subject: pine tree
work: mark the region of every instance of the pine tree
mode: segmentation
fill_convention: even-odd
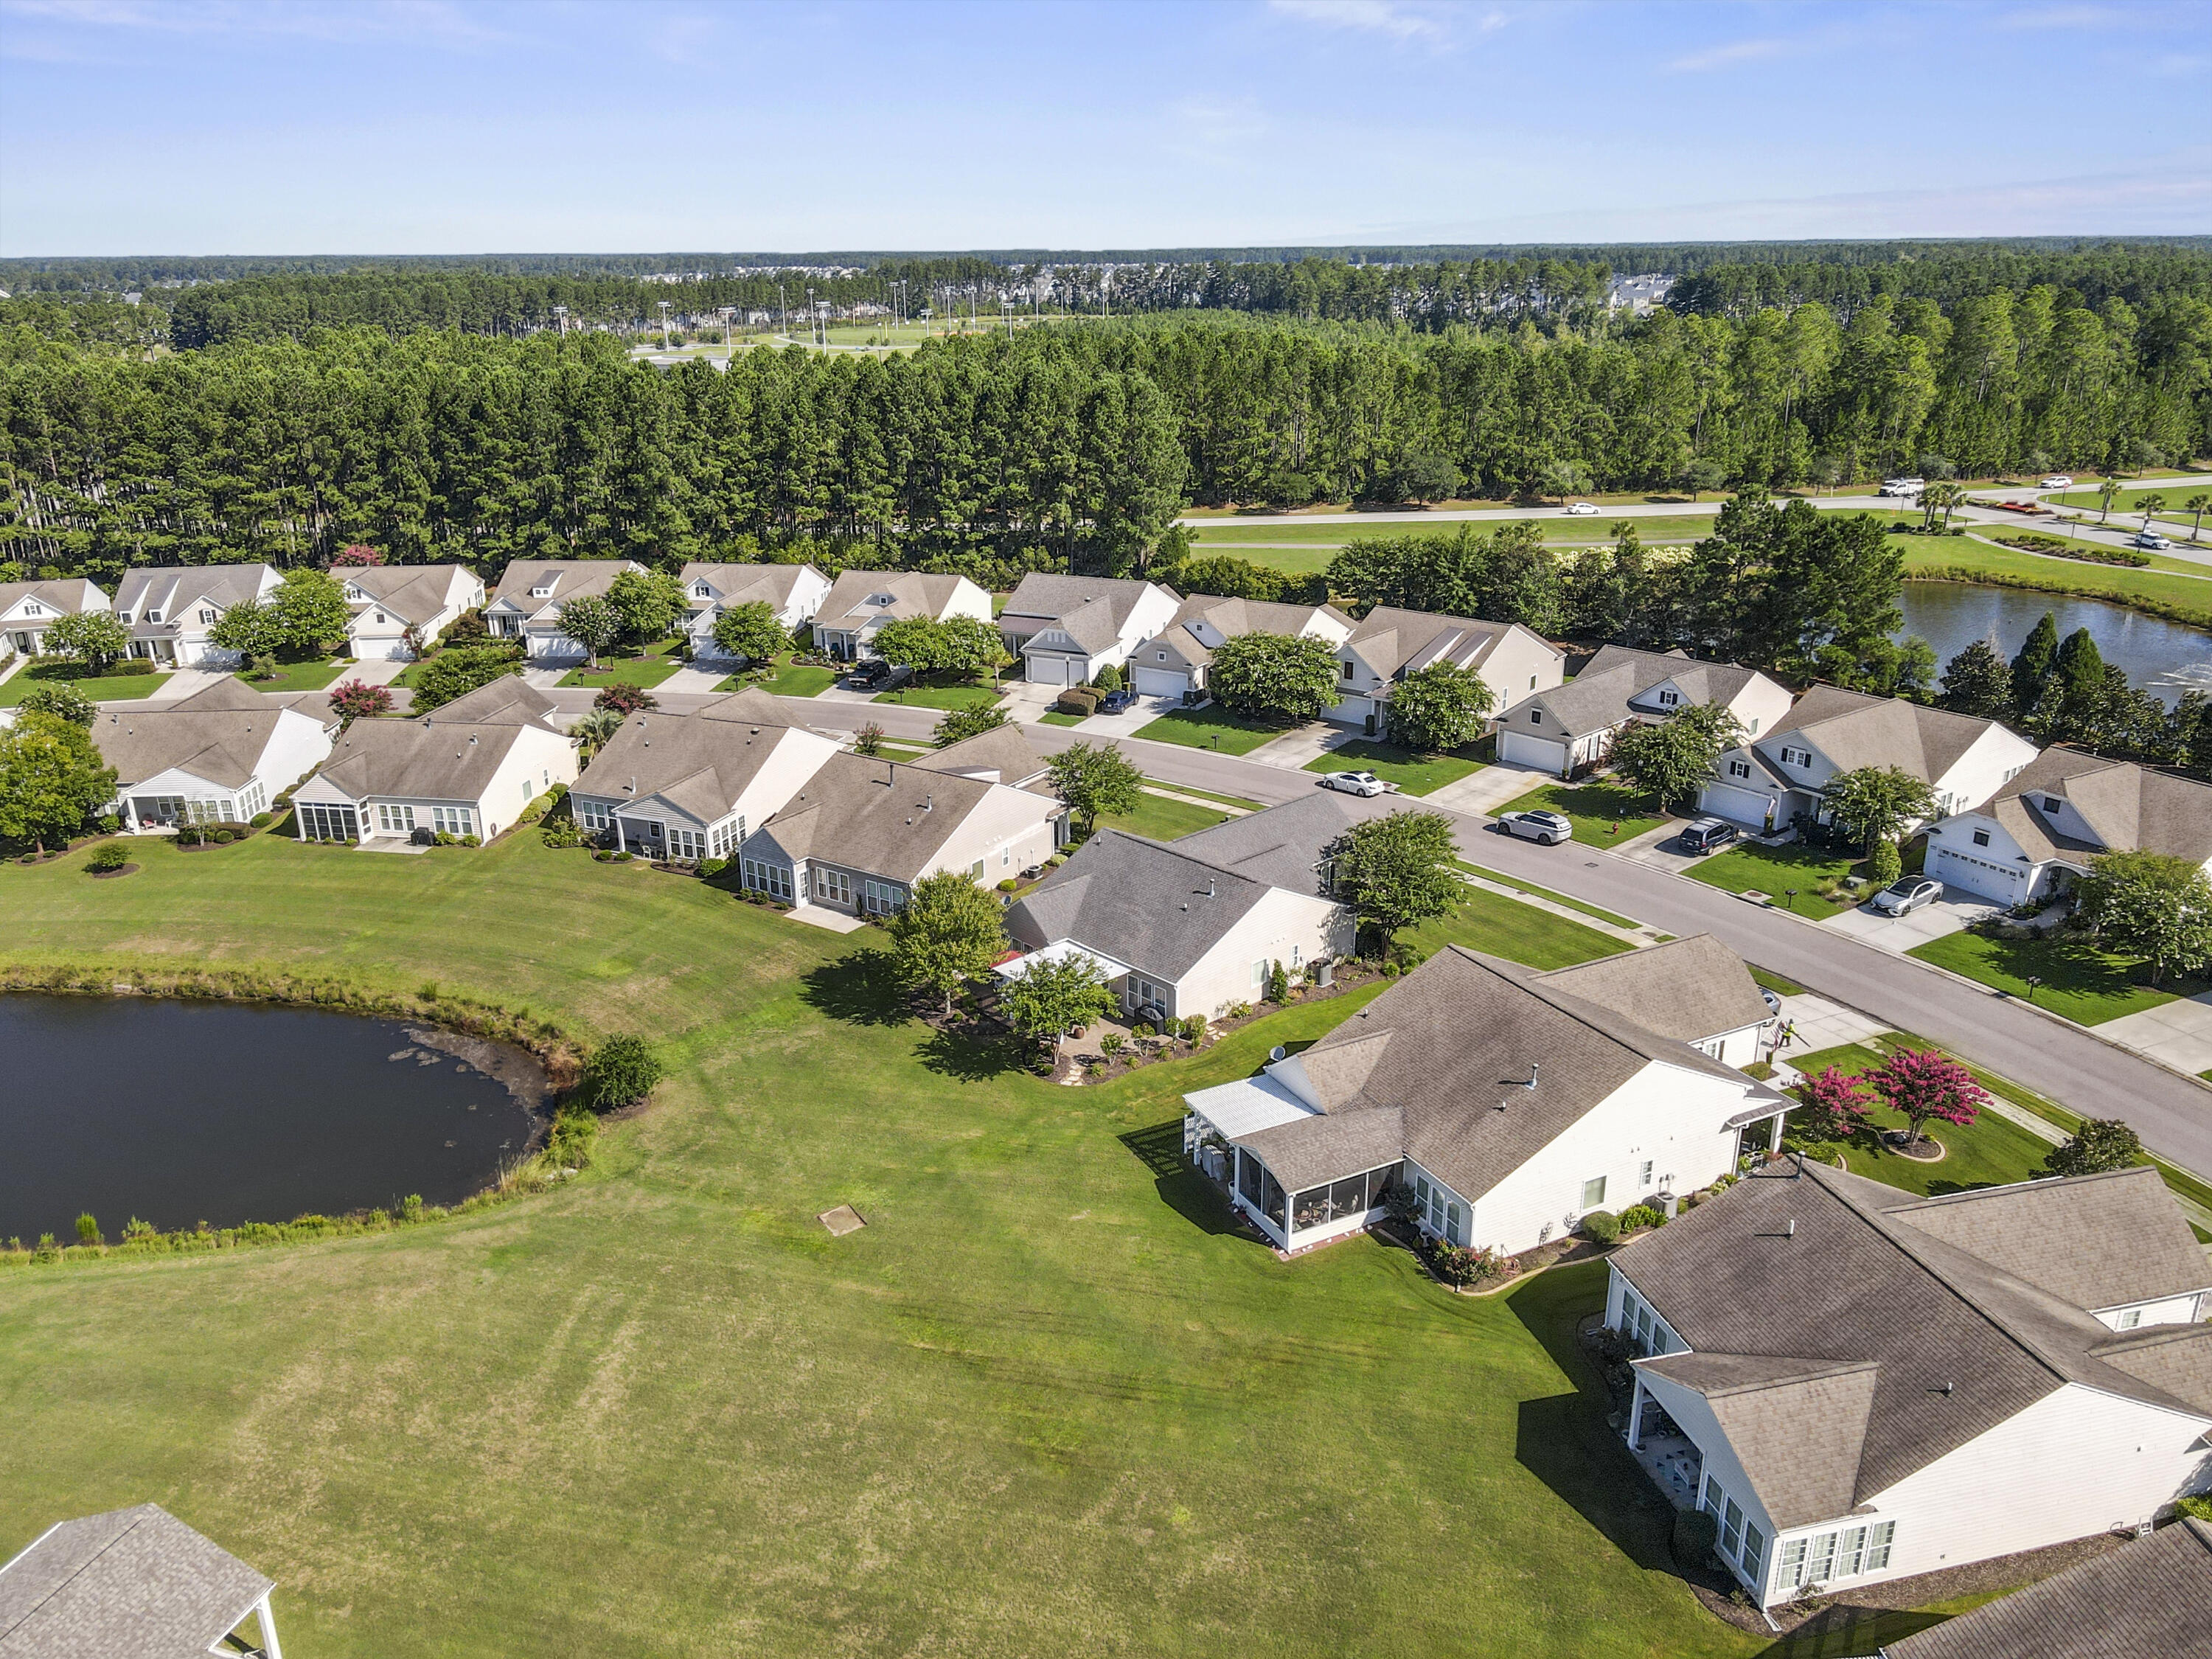
[[[2058,647],[2058,637],[2054,613],[2046,611],[2033,629],[2010,665],[2010,686],[2013,708],[2017,713],[2025,714],[2035,708],[2051,677]]]
[[[1986,719],[2002,718],[2012,710],[2013,674],[1990,640],[1975,641],[1955,655],[1945,667],[1942,678],[1942,706],[1954,712]]]

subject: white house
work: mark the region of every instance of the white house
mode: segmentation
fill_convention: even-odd
[[[1710,934],[1698,934],[1550,971],[1538,976],[1543,983],[1593,1003],[1632,1016],[1642,1027],[1665,1037],[1680,1042],[1739,1070],[1768,1057],[1762,1049],[1778,1018],[1741,958]]]
[[[131,631],[130,655],[175,666],[235,667],[240,654],[216,648],[208,642],[208,631],[232,605],[248,600],[265,600],[283,582],[279,572],[264,562],[216,565],[137,568],[125,572],[112,605],[115,617]]]
[[[1025,678],[1046,685],[1085,684],[1109,664],[1118,668],[1127,663],[1139,643],[1167,628],[1182,602],[1174,590],[1146,580],[1070,576],[1031,572],[1022,578],[999,615],[998,624],[1008,652],[1023,660]]]
[[[695,659],[730,659],[714,636],[714,622],[727,610],[757,602],[768,605],[781,625],[789,630],[812,621],[831,590],[831,582],[811,564],[757,564],[692,562],[683,567],[682,578],[689,613],[686,629]]]
[[[410,660],[465,611],[483,605],[486,595],[483,581],[464,566],[447,564],[340,568],[331,574],[342,583],[353,617],[347,631],[354,657],[362,660]]]
[[[1631,1447],[1682,1508],[1694,1503],[1716,1515],[1721,1556],[1762,1606],[1822,1589],[1828,1594],[2147,1524],[2184,1495],[2212,1486],[2212,1327],[2203,1324],[2212,1269],[2156,1170],[2144,1167],[1925,1198],[1821,1164],[1778,1161],[1613,1258],[1607,1321],[1643,1352],[1626,1431]]]
[[[1210,861],[1182,842],[1164,844],[1111,830],[1102,830],[1006,915],[1006,933],[1024,954],[997,970],[1010,980],[1025,972],[1033,962],[1079,951],[1100,966],[1127,1018],[1150,1008],[1166,1018],[1217,1018],[1234,1005],[1260,1001],[1273,963],[1295,975],[1349,953],[1354,946],[1355,921],[1347,906],[1322,891],[1310,866],[1302,884],[1279,885]]]
[[[1715,779],[1701,792],[1700,810],[1737,823],[1760,827],[1785,828],[1801,816],[1815,821],[1825,817],[1824,788],[1838,774],[1865,768],[1895,767],[1928,784],[1935,794],[1938,818],[1978,806],[2028,766],[2039,752],[2032,743],[1996,722],[1894,698],[1883,698],[1821,685],[1808,690],[1770,732],[1720,756]]]
[[[118,797],[108,805],[131,833],[173,828],[177,823],[248,822],[328,756],[337,722],[317,718],[227,678],[175,702],[125,704],[101,709],[89,733],[105,762],[118,773]]]
[[[10,1659],[56,1656],[193,1656],[247,1651],[283,1659],[270,1603],[275,1583],[152,1503],[56,1522],[0,1568],[0,1638]],[[241,1628],[252,1618],[259,1646],[244,1650]]]
[[[2091,859],[2106,851],[2148,851],[2176,856],[2212,871],[2212,786],[2061,746],[2045,751],[1984,805],[1929,827],[1925,869],[1929,876],[2009,906],[2043,900],[2087,871]]]
[[[847,570],[838,577],[814,615],[814,636],[817,648],[843,659],[856,660],[874,655],[871,641],[876,631],[890,622],[919,617],[942,623],[961,615],[988,624],[992,619],[990,594],[964,576],[915,572]]]
[[[988,732],[993,759],[978,767],[974,738],[908,763],[842,753],[833,757],[742,843],[741,878],[745,888],[854,915],[888,915],[904,907],[914,884],[930,874],[957,870],[990,884],[1042,863],[1063,841],[1066,807],[1041,781],[1024,786],[995,781],[985,774],[1024,769],[1005,759],[1003,737]]]
[[[1355,629],[1352,619],[1332,605],[1281,604],[1197,594],[1185,599],[1164,629],[1138,644],[1129,660],[1133,690],[1143,695],[1188,696],[1205,689],[1215,648],[1231,638],[1255,633],[1322,639],[1333,647],[1340,645]]]
[[[407,840],[418,830],[489,839],[514,825],[524,807],[556,784],[572,784],[579,773],[575,740],[561,731],[552,702],[516,676],[507,676],[422,715],[399,719],[356,719],[343,731],[317,775],[293,793],[299,839],[360,844],[379,839]]]
[[[51,580],[31,580],[0,584],[0,657],[10,653],[28,657],[42,654],[45,631],[62,616],[112,610],[107,594],[91,581],[78,577]]]
[[[1602,647],[1573,681],[1522,697],[1495,718],[1499,760],[1542,769],[1565,779],[1603,764],[1619,732],[1633,724],[1656,724],[1683,708],[1711,703],[1735,714],[1749,738],[1771,729],[1790,714],[1793,694],[1755,669],[1693,659],[1683,652],[1656,653],[1610,645]]]
[[[1542,975],[1451,945],[1303,1053],[1268,1063],[1261,1077],[1187,1094],[1186,1146],[1204,1170],[1227,1188],[1233,1204],[1280,1249],[1294,1252],[1359,1231],[1379,1217],[1391,1188],[1412,1187],[1425,1231],[1453,1244],[1516,1253],[1575,1229],[1584,1215],[1696,1189],[1733,1170],[1747,1128],[1771,1136],[1790,1103],[1713,1056]],[[1723,1027],[1733,1017],[1725,1011],[1702,1023]]]
[[[561,631],[559,616],[565,605],[584,597],[605,598],[616,577],[626,572],[647,574],[644,566],[629,560],[536,561],[518,559],[507,564],[483,615],[493,637],[521,641],[529,659],[565,659],[586,656],[586,648]]]
[[[1495,708],[1504,708],[1529,693],[1561,685],[1566,653],[1520,624],[1496,623],[1379,606],[1363,619],[1338,647],[1340,702],[1326,717],[1335,723],[1360,726],[1370,736],[1386,732],[1390,688],[1407,675],[1445,661],[1474,672],[1492,690]]]

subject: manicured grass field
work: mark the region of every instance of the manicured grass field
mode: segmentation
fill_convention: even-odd
[[[1547,811],[1565,814],[1573,823],[1575,838],[1586,845],[1600,847],[1621,844],[1662,823],[1666,817],[1656,798],[1638,793],[1625,783],[1602,779],[1577,783],[1556,783],[1540,786],[1498,809],[1497,816],[1507,811]]]
[[[1285,733],[1286,726],[1249,720],[1214,702],[1200,708],[1175,710],[1140,727],[1133,736],[1149,741],[1171,743],[1236,756],[1244,755]]]
[[[1772,847],[1743,843],[1687,864],[1683,873],[1729,892],[1758,890],[1768,894],[1778,906],[1822,921],[1850,907],[1822,900],[1816,890],[1854,872],[1858,862],[1849,854],[1792,843]],[[1786,897],[1788,889],[1799,890],[1794,901]]]
[[[984,680],[939,685],[916,684],[878,694],[871,700],[880,703],[894,703],[947,710],[988,707],[997,703],[1003,694],[1001,688]]]
[[[2152,568],[2137,568],[2049,557],[1996,546],[1974,538],[1898,538],[1905,544],[1907,576],[1983,582],[2030,590],[2105,599],[2199,626],[2212,626],[2212,572],[2186,574],[2173,561],[2160,559]]]
[[[0,707],[16,706],[31,690],[40,684],[73,684],[95,702],[137,700],[152,696],[169,676],[166,673],[83,677],[40,665],[21,669],[0,685]]]
[[[1038,717],[1040,723],[1065,726],[1080,726],[1087,717],[1065,713],[1056,710],[1048,710]]]
[[[280,665],[274,675],[267,678],[253,678],[242,674],[238,677],[241,683],[257,690],[274,695],[324,689],[356,670],[360,665],[351,661],[335,663],[320,660]]]
[[[917,1024],[881,969],[879,935],[822,933],[714,890],[544,849],[526,833],[483,849],[383,859],[258,837],[215,860],[149,844],[131,881],[87,884],[76,858],[3,871],[7,960],[260,963],[410,992],[427,978],[596,1032],[649,1033],[671,1069],[650,1109],[611,1128],[598,1165],[558,1191],[421,1229],[283,1249],[0,1272],[0,1553],[11,1553],[57,1519],[154,1498],[277,1580],[288,1649],[306,1655],[1072,1653],[1577,1656],[1577,1659],[1746,1658],[1766,1645],[1706,1615],[1667,1566],[1668,1510],[1620,1449],[1571,1332],[1602,1300],[1601,1264],[1552,1271],[1496,1297],[1449,1296],[1404,1253],[1363,1238],[1285,1264],[1241,1236],[1178,1157],[1182,1091],[1249,1075],[1273,1044],[1317,1036],[1356,1011],[1361,994],[1288,1008],[1194,1057],[1095,1088],[1064,1089],[1005,1068],[996,1050]],[[867,1228],[833,1241],[813,1217],[838,1202],[856,1206]]]
[[[1640,925],[1635,921],[1580,900],[1524,880],[1473,864],[1457,860],[1460,868],[1489,881],[1538,896],[1624,929],[1633,929]]]
[[[649,654],[619,659],[602,658],[599,671],[580,668],[571,671],[556,683],[562,688],[601,688],[616,683],[648,689],[659,685],[684,665],[681,661],[672,657]]]
[[[1185,801],[1167,799],[1147,792],[1142,795],[1140,804],[1133,811],[1124,814],[1102,814],[1098,821],[1101,827],[1110,827],[1161,841],[1172,840],[1225,821],[1230,815]]]
[[[1367,739],[1355,739],[1306,764],[1304,770],[1322,774],[1349,770],[1368,770],[1387,781],[1397,784],[1406,795],[1423,796],[1482,769],[1480,762],[1457,754],[1423,755],[1389,744]]]
[[[1427,956],[1451,943],[1545,969],[1562,967],[1614,954],[1631,947],[1620,939],[1513,898],[1470,887],[1452,915],[1400,935],[1401,940]]]
[[[1868,1139],[1851,1143],[1845,1149],[1846,1164],[1852,1172],[1909,1191],[1930,1195],[2030,1180],[2041,1172],[2051,1147],[2047,1142],[1996,1114],[1984,1109],[1968,1127],[1932,1121],[1923,1131],[1946,1147],[1946,1157],[1934,1163],[1904,1157]],[[1847,1044],[1802,1055],[1784,1054],[1790,1064],[1808,1077],[1832,1065],[1854,1077],[1882,1062],[1884,1052],[1859,1044]],[[1877,1106],[1869,1120],[1877,1129],[1902,1131],[1906,1126],[1903,1115]]]
[[[2141,503],[2145,497],[2154,495],[2162,498],[2166,506],[2153,516],[2155,522],[2178,524],[2186,532],[2196,516],[2185,509],[2183,503],[2199,495],[2212,495],[2212,475],[2201,475],[2179,484],[2124,487],[2113,498],[2107,523],[2120,524],[2130,520],[2139,528],[2142,515]],[[2105,507],[2096,490],[2077,489],[2043,498],[2046,502],[2094,512],[2103,512]]]
[[[1547,542],[1611,542],[1615,522],[1632,522],[1644,542],[1698,538],[1711,534],[1716,519],[1712,514],[1649,516],[1626,520],[1609,519],[1606,515],[1567,517],[1553,507],[1518,520],[1394,521],[1369,523],[1310,524],[1296,520],[1240,520],[1226,523],[1210,521],[1192,530],[1194,549],[1202,556],[1210,552],[1234,552],[1239,545],[1256,544],[1269,553],[1292,551],[1308,546],[1330,550],[1350,543],[1387,537],[1454,535],[1463,526],[1485,536],[1510,523],[1526,522],[1540,529]]]
[[[812,698],[835,684],[838,676],[836,670],[815,665],[793,665],[788,653],[775,659],[775,673],[757,682],[734,675],[724,678],[715,688],[717,691],[731,692],[753,684],[773,696]]]
[[[1992,939],[1962,931],[1913,948],[1911,955],[2018,997],[2030,997],[2027,977],[2034,975],[2041,982],[2032,993],[2037,1005],[2085,1024],[2092,1025],[2162,1005],[2201,987],[2187,984],[2157,990],[2149,986],[2148,965],[2100,951],[2084,940],[2067,935],[2027,940]]]
[[[1146,779],[1147,782],[1180,793],[1192,795],[1252,812],[1264,810],[1263,804],[1243,798],[1197,787],[1182,783],[1169,783],[1160,780]]]

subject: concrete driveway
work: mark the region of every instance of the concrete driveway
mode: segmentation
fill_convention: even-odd
[[[2212,1069],[2212,991],[2100,1024],[2096,1028],[2097,1035],[2124,1044],[2179,1071],[2200,1076]]]
[[[1864,904],[1827,919],[1821,925],[1831,930],[1899,954],[1936,939],[1963,930],[1972,922],[2001,914],[2003,908],[1960,889],[1947,887],[1940,898],[1900,918],[1886,915]]]

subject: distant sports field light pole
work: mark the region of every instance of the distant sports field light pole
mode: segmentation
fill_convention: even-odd
[[[671,349],[670,323],[671,302],[664,301],[656,302],[660,313],[665,352]]]

